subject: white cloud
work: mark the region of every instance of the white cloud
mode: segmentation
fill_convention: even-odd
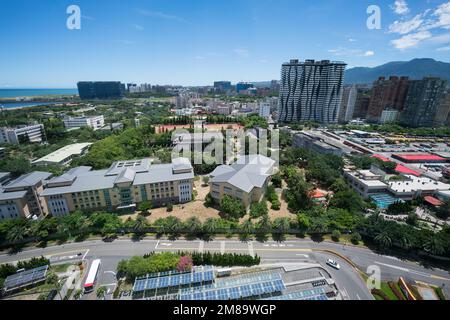
[[[343,47],[338,47],[340,48],[333,49],[329,49],[328,52],[331,53],[336,56],[355,57],[367,57],[374,56],[375,52],[371,50],[365,51],[364,51],[360,49],[351,49]]]
[[[139,9],[136,11],[142,15],[151,17],[155,17],[168,20],[173,20],[181,22],[185,22],[187,21],[175,15],[172,15],[161,12],[144,10],[143,9]]]
[[[353,38],[349,38],[348,41],[351,42],[356,42],[357,40]]]
[[[203,60],[206,58],[203,56],[195,56],[195,59],[198,60]]]
[[[443,47],[436,49],[437,51],[442,52],[450,51],[450,46],[446,47]]]
[[[439,27],[446,29],[450,29],[450,0],[449,2],[442,4],[437,8],[433,14],[433,16],[436,16],[438,20],[436,24],[438,28]]]
[[[396,21],[392,24],[389,27],[389,33],[391,33],[406,34],[418,29],[423,23],[424,21],[422,15],[423,14],[417,14],[413,19],[405,21]]]
[[[391,42],[394,46],[396,48],[400,50],[404,50],[409,48],[416,47],[423,41],[432,38],[432,34],[428,31],[420,31],[420,32],[409,34],[402,37],[398,39],[392,40]]]
[[[136,24],[131,25],[137,30],[139,31],[143,31],[144,29],[144,27],[140,25]]]
[[[246,58],[250,56],[250,54],[248,50],[246,49],[242,49],[238,48],[233,50],[238,56]]]
[[[405,15],[409,13],[410,11],[407,2],[404,0],[396,0],[392,6],[391,7],[394,12],[399,15]]]

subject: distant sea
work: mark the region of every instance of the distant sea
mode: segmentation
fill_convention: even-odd
[[[78,95],[78,89],[0,89],[0,98],[6,98],[29,97],[42,96],[55,95]]]
[[[74,95],[78,95],[78,89],[0,89],[0,99],[5,98],[9,99],[31,97],[49,96]],[[38,102],[21,101],[15,102],[0,102],[0,107],[8,109],[13,109],[31,107],[39,106],[44,105],[51,105],[56,103],[54,102],[43,102],[46,100]]]

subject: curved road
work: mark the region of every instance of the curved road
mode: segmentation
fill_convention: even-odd
[[[383,256],[365,248],[326,242],[318,243],[308,240],[296,240],[281,242],[270,241],[265,243],[255,242],[243,242],[236,240],[216,240],[209,242],[197,240],[192,241],[178,240],[174,241],[164,240],[144,240],[137,242],[123,238],[110,243],[106,243],[100,240],[96,240],[79,243],[73,243],[44,248],[27,249],[15,254],[0,254],[0,263],[10,263],[42,255],[50,258],[63,260],[72,258],[78,253],[82,253],[86,259],[102,258],[102,268],[99,278],[100,284],[114,287],[116,266],[120,260],[129,258],[135,255],[141,255],[152,252],[173,251],[210,251],[258,254],[264,264],[281,263],[304,263],[318,262],[329,272],[336,281],[338,287],[346,299],[359,300],[373,299],[363,281],[356,270],[343,257],[348,259],[361,270],[365,272],[369,266],[379,266],[382,280],[397,280],[400,276],[408,280],[415,280],[443,287],[448,297],[450,292],[450,271],[433,268],[428,268],[413,262],[399,260],[395,257]],[[335,270],[325,265],[325,261],[330,257],[341,265],[341,270]]]

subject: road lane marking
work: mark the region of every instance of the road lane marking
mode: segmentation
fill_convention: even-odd
[[[254,252],[253,243],[251,240],[249,243],[248,241],[248,248],[249,254],[253,257],[255,256]]]
[[[155,246],[155,249],[156,251],[160,242],[160,240],[158,240]]]
[[[309,255],[305,254],[296,254],[296,256],[300,256],[305,258],[309,258]]]
[[[115,276],[116,276],[116,273],[113,271],[104,271],[104,274],[111,274]]]
[[[89,252],[90,250],[89,248],[83,256],[82,259],[83,262],[85,259],[85,258]]]
[[[199,253],[203,253],[204,249],[204,241],[200,241],[199,244],[198,251]]]
[[[221,249],[220,250],[221,254],[224,254],[225,252],[225,241],[221,241]]]
[[[423,272],[413,270],[406,268],[391,265],[378,262],[375,261],[374,263],[377,264],[391,268],[410,273],[426,277],[437,279],[441,280],[450,281],[450,279],[447,278],[434,275],[425,273]]]

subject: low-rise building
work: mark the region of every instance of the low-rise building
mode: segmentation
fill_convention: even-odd
[[[67,130],[79,129],[80,128],[85,127],[89,127],[93,129],[95,131],[101,129],[105,124],[104,117],[105,116],[102,115],[98,116],[94,116],[88,117],[90,116],[72,117],[65,117],[64,120],[64,125]]]
[[[230,166],[224,165],[218,167],[210,174],[211,178],[210,183],[210,192],[212,197],[218,202],[226,195],[239,199],[248,210],[251,204],[256,202],[260,202],[264,196],[271,176],[276,173],[276,162],[270,158],[260,155],[250,155],[238,158],[237,162]]]
[[[344,176],[345,180],[352,186],[354,190],[360,194],[365,199],[369,198],[373,194],[386,192],[388,185],[382,181],[383,176],[370,170],[360,170],[358,171],[345,171]]]
[[[0,148],[0,159],[4,158],[5,156],[5,152],[6,154],[5,149],[6,148]]]
[[[83,167],[73,168],[65,174],[48,181],[45,189],[40,195],[44,198],[50,213],[54,216],[62,216],[78,210],[88,211],[97,210],[128,211],[135,210],[138,204],[149,201],[155,206],[180,203],[186,203],[192,200],[194,175],[192,166],[189,160],[184,158],[176,158],[169,164],[152,164],[150,159],[115,162],[109,169],[92,171],[90,167]]]
[[[293,146],[297,148],[303,148],[312,150],[319,153],[330,154],[339,155],[337,156],[342,156],[344,152],[343,150],[326,142],[318,137],[309,133],[303,132],[293,135]]]
[[[418,197],[431,196],[441,191],[450,191],[450,185],[445,183],[440,182],[426,177],[418,177],[411,175],[405,175],[405,180],[399,181],[394,181],[388,182],[389,187],[389,191],[395,196],[404,200],[410,200],[414,199]]]
[[[22,126],[14,128],[9,128],[5,127],[0,129],[0,144],[9,144],[18,145],[22,143],[40,143],[46,141],[44,126],[43,124],[36,124],[38,125]]]
[[[44,189],[45,180],[49,179],[52,175],[51,173],[43,172],[31,172],[20,177],[5,185],[0,188],[0,219],[30,218],[34,216],[40,218],[46,215],[48,211],[45,203],[40,199],[39,195]]]
[[[68,145],[44,157],[39,159],[32,162],[33,165],[40,166],[64,166],[70,164],[75,157],[79,157],[87,153],[92,143],[78,143],[76,144]]]

